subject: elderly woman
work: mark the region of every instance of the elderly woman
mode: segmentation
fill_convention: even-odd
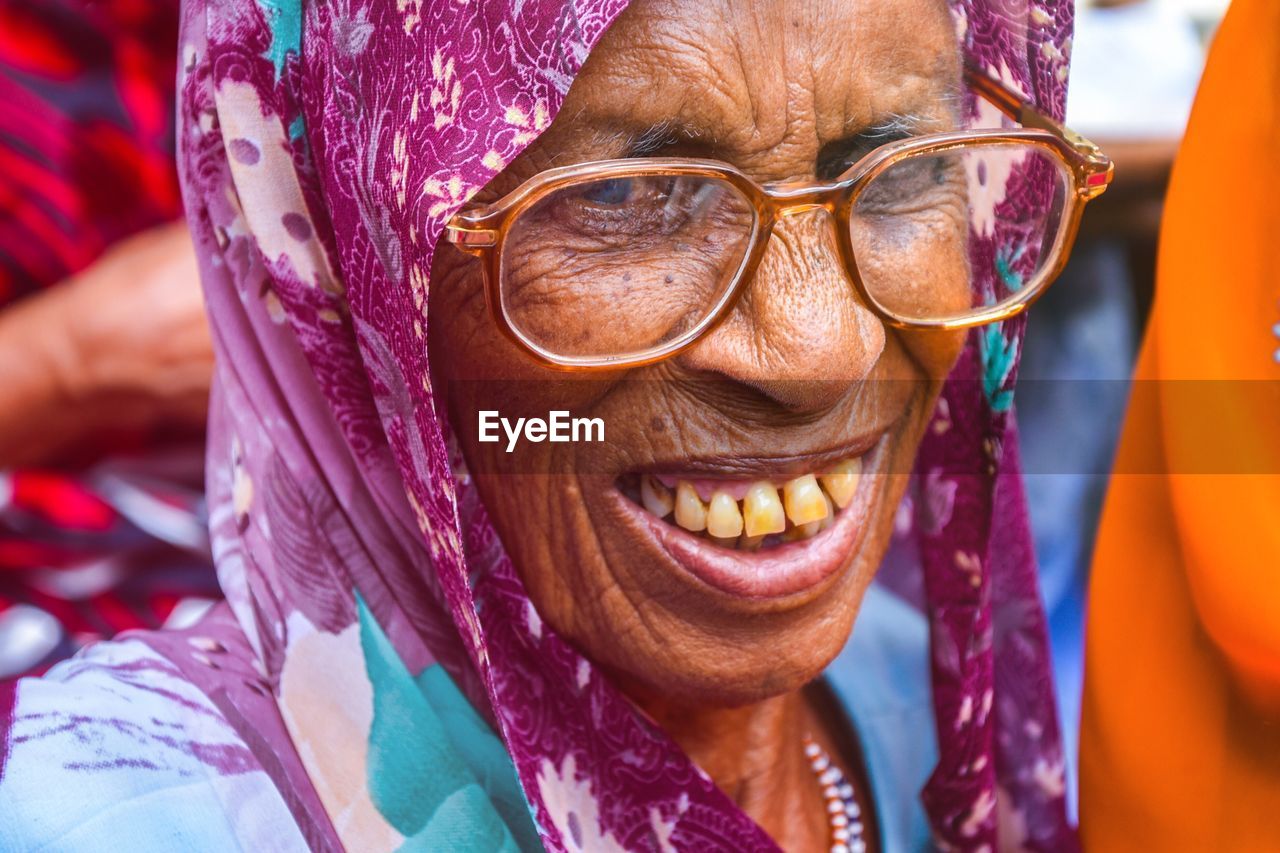
[[[900,850],[936,843],[949,849],[1070,847],[1043,638],[1018,484],[1007,412],[1019,327],[1008,320],[1040,292],[1061,263],[1084,201],[1105,187],[1110,164],[1031,105],[1060,113],[1071,8],[911,0],[696,3],[684,0],[499,3],[221,0],[189,4],[181,43],[184,180],[219,357],[209,448],[213,541],[227,603],[188,632],[133,635],[16,688],[0,789],[0,841],[15,847],[285,849]],[[578,418],[578,441],[556,441],[556,411]],[[1033,129],[1001,128],[1002,111]]]

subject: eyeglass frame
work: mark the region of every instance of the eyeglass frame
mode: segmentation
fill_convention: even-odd
[[[487,309],[503,334],[541,366],[563,371],[615,370],[638,367],[671,358],[690,348],[726,318],[753,278],[777,223],[786,217],[824,208],[835,220],[840,255],[860,299],[882,322],[899,329],[954,331],[1011,319],[1031,305],[1061,273],[1073,246],[1085,204],[1105,192],[1114,176],[1114,164],[1097,145],[1051,118],[978,68],[966,65],[965,82],[1021,128],[960,130],[918,136],[888,143],[868,152],[833,181],[788,180],[760,183],[727,162],[691,158],[630,158],[589,162],[544,170],[491,204],[464,206],[445,225],[444,240],[482,261]],[[506,316],[501,293],[501,249],[517,216],[556,190],[588,180],[682,176],[724,180],[753,206],[752,234],[732,282],[704,318],[676,339],[626,356],[565,356],[551,352],[521,334]],[[1014,143],[1053,150],[1074,180],[1074,192],[1066,192],[1053,265],[1030,287],[1025,287],[1014,297],[960,318],[915,321],[894,315],[868,292],[857,265],[849,223],[854,204],[865,185],[905,158],[946,151]]]

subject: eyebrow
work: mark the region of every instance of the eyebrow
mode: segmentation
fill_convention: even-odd
[[[597,146],[611,148],[627,152],[621,156],[634,157],[644,157],[681,143],[697,142],[703,145],[714,146],[716,142],[715,135],[704,128],[699,128],[675,118],[668,118],[645,126],[596,132],[594,141]]]
[[[938,115],[930,116],[919,113],[900,113],[891,111],[883,114],[875,123],[858,127],[847,128],[846,136],[868,139],[881,139],[890,140],[910,137],[938,131]],[[935,102],[943,106],[950,118],[959,123],[965,92],[963,85],[958,82],[953,86],[949,85],[946,90],[938,95]]]
[[[928,126],[933,123],[925,117],[915,114],[888,113],[873,124],[864,126],[847,135],[863,139],[892,141],[928,132]]]
[[[706,147],[716,147],[716,136],[707,130],[673,119],[665,119],[633,130],[622,129],[599,135],[598,142],[609,143],[627,152],[629,157],[645,157],[681,143],[695,142]],[[841,138],[849,140],[888,142],[936,131],[937,119],[910,113],[887,113],[871,124],[853,128]]]
[[[690,123],[678,117],[669,117],[649,124],[595,131],[593,142],[596,146],[620,152],[619,157],[647,157],[679,145],[695,146],[712,155],[720,140],[710,128]],[[823,146],[823,150],[835,147],[861,149],[863,154],[881,144],[938,131],[938,117],[914,112],[890,112],[881,113],[871,124],[849,124],[841,138]],[[940,94],[939,99],[950,107],[960,104],[961,89]]]

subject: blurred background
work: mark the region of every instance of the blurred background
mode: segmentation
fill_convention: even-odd
[[[189,624],[219,595],[209,560],[202,494],[202,434],[212,356],[190,246],[183,227],[173,159],[173,82],[176,70],[177,0],[0,0],[0,679],[40,672],[86,643],[128,628]],[[1163,195],[1210,41],[1227,0],[1097,0],[1078,3],[1067,123],[1102,146],[1116,160],[1115,184],[1090,209],[1063,279],[1032,309],[1017,398],[1027,482],[1052,638],[1074,802],[1088,557],[1127,394],[1127,381],[1151,299]]]
[[[177,53],[178,0],[0,0],[0,678],[38,672],[94,639],[129,629],[191,620],[219,593],[210,565],[202,504],[202,443],[212,359],[192,251],[184,229],[174,159],[174,93]]]
[[[1116,177],[1109,191],[1090,206],[1066,271],[1030,312],[1016,398],[1028,497],[1048,617],[1068,766],[1070,806],[1075,816],[1078,772],[1077,759],[1089,561],[1110,467],[1126,406],[1130,376],[1153,295],[1157,244],[1164,193],[1202,70],[1206,48],[1229,3],[1225,0],[1097,0],[1077,3],[1066,123],[1101,146],[1115,161]]]

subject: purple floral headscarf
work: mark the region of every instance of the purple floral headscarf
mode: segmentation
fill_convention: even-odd
[[[207,458],[212,540],[227,604],[191,633],[150,635],[146,640],[206,695],[242,741],[208,758],[219,773],[260,765],[312,849],[395,847],[421,829],[409,803],[367,781],[415,748],[412,703],[392,707],[375,682],[397,667],[417,678],[441,668],[499,733],[547,849],[773,849],[773,843],[678,747],[538,616],[486,515],[431,386],[427,340],[438,319],[427,312],[432,256],[445,220],[549,126],[583,60],[627,0],[326,0],[188,0],[181,39],[180,135],[186,203],[198,250],[219,361]],[[1075,844],[1064,814],[1063,772],[1040,607],[1009,408],[1022,324],[1015,322],[974,332],[921,447],[911,527],[931,630],[933,687],[940,761],[922,796],[939,847],[991,851],[999,845],[1055,851]],[[957,35],[969,60],[1060,118],[1063,106],[1073,6],[1065,0],[962,0],[952,4]],[[974,240],[1004,241],[999,206],[974,227]],[[993,120],[973,101],[974,123]],[[387,718],[405,723],[388,735]]]

